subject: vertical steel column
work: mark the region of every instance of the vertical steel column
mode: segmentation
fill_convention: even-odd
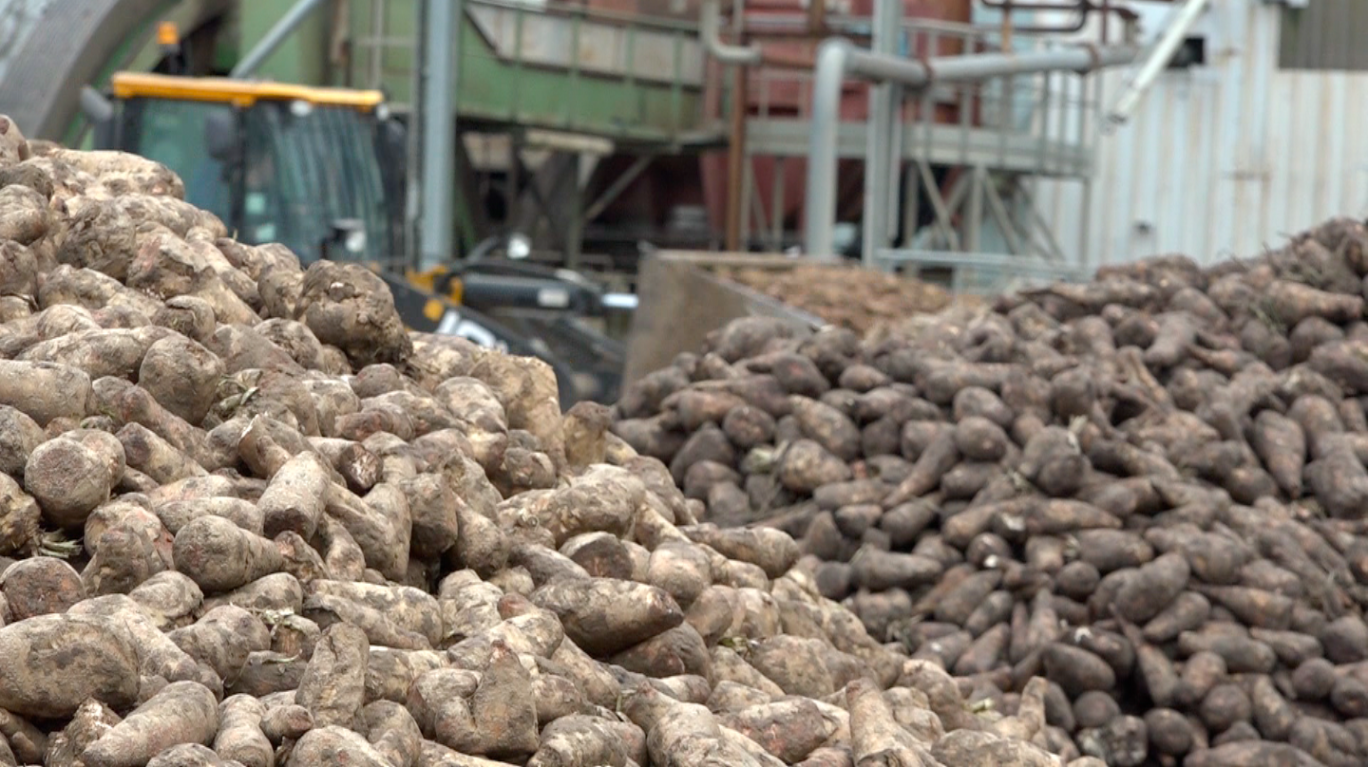
[[[771,250],[777,252],[783,250],[784,220],[784,201],[785,170],[789,157],[776,157],[774,161],[774,169],[771,186]]]
[[[819,45],[812,97],[808,160],[809,166],[804,205],[805,231],[805,254],[816,260],[833,260],[834,221],[836,202],[836,180],[838,164],[837,138],[839,131],[839,110],[842,85],[853,49],[849,42],[840,38],[828,38]]]
[[[749,222],[743,222],[743,210],[746,206],[744,184],[744,177],[748,160],[746,149],[746,129],[748,105],[748,70],[744,64],[735,64],[733,68],[733,85],[731,91],[731,103],[727,171],[727,206],[725,224],[725,248],[732,253],[741,249],[742,229]]]
[[[905,224],[900,244],[901,248],[911,248],[917,233],[917,226],[920,210],[920,183],[917,164],[912,160],[902,171],[905,192],[902,201],[903,210],[902,215]]]
[[[410,99],[411,103],[404,123],[406,130],[405,163],[405,197],[403,231],[403,262],[406,268],[416,269],[420,261],[419,242],[419,229],[421,222],[421,167],[423,143],[421,117],[424,104],[422,90],[425,79],[423,72],[424,38],[415,30],[413,42],[413,54],[414,64],[409,71]],[[426,9],[420,6],[415,14],[420,26],[426,18]],[[382,44],[378,42],[373,55],[382,56],[384,51]]]
[[[578,151],[572,151],[567,153],[570,166],[567,172],[570,178],[570,198],[566,203],[570,213],[565,232],[565,250],[566,268],[573,270],[579,269],[580,265],[584,225],[582,192],[584,183],[581,178],[583,165],[583,154]]]
[[[980,245],[984,218],[983,212],[984,206],[984,186],[987,182],[987,172],[982,165],[974,165],[968,169],[970,177],[969,182],[967,211],[963,218],[963,240],[967,251],[971,253],[978,253],[981,249]]]
[[[383,56],[385,48],[385,36],[386,8],[384,0],[373,0],[370,32],[375,41],[372,46],[368,63],[370,71],[370,80],[366,87],[377,89],[381,87],[383,75]]]
[[[894,243],[897,233],[902,211],[900,195],[901,168],[905,151],[904,145],[907,125],[903,121],[906,90],[902,84],[890,81],[890,131],[888,149],[888,162],[883,169],[886,199],[884,218],[885,223],[882,241],[885,245]],[[901,23],[896,28],[895,45],[900,45],[901,31]]]
[[[890,167],[894,161],[892,157],[893,133],[895,126],[897,89],[892,82],[883,79],[869,88],[870,103],[864,177],[862,259],[866,266],[872,266],[876,253],[888,246],[890,183]],[[901,0],[876,0],[872,34],[872,53],[893,56],[897,56],[902,7]]]
[[[420,244],[420,269],[432,268],[454,257],[455,202],[454,195],[456,181],[455,146],[457,135],[455,121],[454,93],[457,76],[455,65],[459,54],[459,24],[462,13],[462,0],[426,0],[423,61],[425,73],[422,92],[422,144]]]

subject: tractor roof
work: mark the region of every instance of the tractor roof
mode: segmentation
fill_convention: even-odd
[[[350,107],[369,112],[385,100],[381,91],[308,86],[268,81],[241,80],[215,77],[188,77],[132,72],[117,72],[110,78],[114,94],[117,98],[156,98],[207,101],[229,103],[244,107],[263,100],[293,101],[300,100],[316,105]]]

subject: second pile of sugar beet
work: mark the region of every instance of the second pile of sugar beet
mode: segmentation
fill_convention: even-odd
[[[998,298],[984,309],[961,307],[864,338],[831,326],[811,334],[762,317],[739,320],[717,332],[707,347],[629,385],[615,409],[614,431],[641,453],[662,459],[687,497],[706,501],[710,523],[781,529],[802,540],[803,562],[826,597],[846,601],[876,638],[900,643],[959,677],[974,702],[1010,714],[1027,679],[1047,676],[1047,739],[1059,754],[1094,753],[1111,764],[1363,764],[1368,755],[1368,541],[1363,536],[1368,515],[1368,321],[1368,232],[1360,222],[1336,218],[1258,258],[1201,268],[1189,258],[1169,257],[1102,269],[1090,284],[1060,285]]]

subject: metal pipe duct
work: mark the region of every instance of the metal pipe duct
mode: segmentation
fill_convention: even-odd
[[[1062,5],[1058,2],[1034,2],[1027,0],[979,0],[985,7],[1003,11],[1005,17],[1009,18],[1012,11],[1074,11],[1079,14],[1076,20],[1062,26],[1015,25],[1011,28],[1017,32],[1028,34],[1061,34],[1077,32],[1084,29],[1091,14],[1096,13],[1118,15],[1126,24],[1134,24],[1138,19],[1138,14],[1125,6],[1110,6],[1110,0],[1105,0],[1100,4],[1091,0],[1072,0]]]
[[[711,56],[723,64],[740,65],[757,65],[761,63],[761,50],[756,46],[738,46],[725,43],[721,40],[719,0],[704,0],[700,12],[700,36],[702,44]]]
[[[805,210],[805,253],[815,259],[834,259],[833,236],[835,213],[835,185],[837,173],[837,138],[842,84],[849,76],[879,82],[894,82],[910,88],[920,88],[939,83],[980,81],[1001,76],[1063,70],[1081,72],[1131,63],[1138,54],[1134,46],[1088,46],[1037,53],[1019,54],[994,53],[913,60],[891,55],[881,55],[857,48],[844,39],[830,37],[819,46],[813,92]]]

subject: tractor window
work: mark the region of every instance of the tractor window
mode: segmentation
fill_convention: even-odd
[[[366,243],[362,252],[349,252],[336,247],[328,255],[333,260],[375,261],[383,257],[389,237],[383,194],[373,145],[357,141],[356,135],[369,135],[368,117],[348,108],[267,103],[249,111],[247,122],[247,168],[245,210],[247,236],[255,242],[277,241],[288,246],[307,263],[319,257],[322,244],[332,234],[334,223],[344,219],[359,220],[366,231]]]
[[[185,187],[187,201],[216,215],[226,223],[231,221],[231,195],[222,164],[208,155],[204,139],[207,115],[216,110],[225,111],[230,107],[221,104],[167,99],[133,99],[124,104],[122,133],[127,139],[119,148],[164,164],[179,174]]]
[[[391,218],[376,140],[377,123],[371,119],[362,119],[354,112],[335,110],[333,125],[340,144],[345,147],[341,164],[351,198],[347,204],[357,211],[356,216],[363,221],[367,232],[367,252],[370,258],[393,258],[400,254],[391,251],[395,244]]]
[[[274,109],[258,107],[247,111],[245,115],[245,157],[243,173],[242,230],[240,237],[245,241],[254,244],[277,242],[285,245],[302,259],[307,259],[314,251],[307,241],[307,232],[301,232],[302,221],[307,221],[308,211],[299,209],[302,200],[306,206],[309,192],[302,182],[301,174],[293,168],[297,159],[282,151],[274,139],[270,116]]]

